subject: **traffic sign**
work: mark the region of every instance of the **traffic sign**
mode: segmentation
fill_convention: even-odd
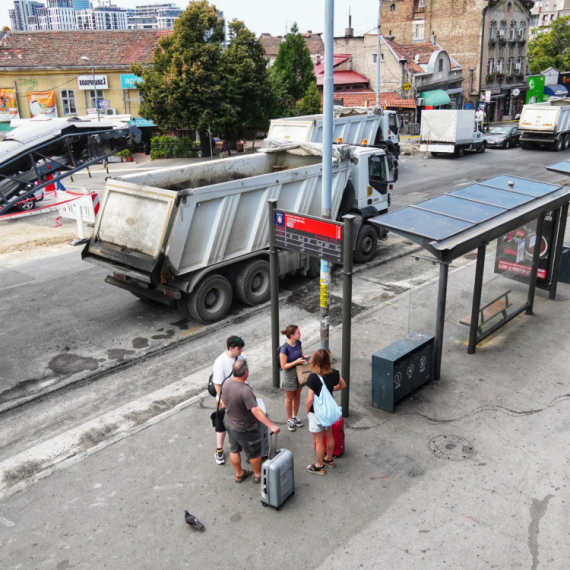
[[[339,264],[343,264],[343,244],[342,240],[343,224],[337,222],[275,210],[274,214],[275,228],[275,245],[280,248],[292,250]]]
[[[406,83],[404,83],[402,87],[403,87],[404,91],[408,91],[410,89],[410,85],[407,81]]]

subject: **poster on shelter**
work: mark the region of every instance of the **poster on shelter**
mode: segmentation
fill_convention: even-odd
[[[28,91],[27,94],[31,118],[39,115],[46,115],[47,117],[54,118],[58,117],[56,102],[55,91],[51,90],[52,91]]]
[[[537,219],[530,222],[503,236],[497,240],[497,248],[495,264],[495,273],[506,274],[506,276],[517,280],[528,282],[532,267],[532,263],[536,241],[536,233]],[[537,276],[537,283],[548,283],[552,248],[554,240],[555,227],[553,221],[552,212],[545,215],[542,240],[540,246],[540,253]]]
[[[16,93],[15,89],[0,89],[0,122],[7,122],[19,118],[19,113],[17,105]]]

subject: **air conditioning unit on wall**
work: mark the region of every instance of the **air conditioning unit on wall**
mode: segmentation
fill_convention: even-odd
[[[104,111],[106,115],[116,115],[117,113],[115,108],[106,108]]]

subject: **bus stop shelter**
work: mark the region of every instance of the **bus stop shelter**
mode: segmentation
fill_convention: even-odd
[[[544,217],[552,213],[555,228],[548,283],[540,286],[548,291],[551,299],[555,298],[570,195],[570,188],[560,185],[553,185],[503,174],[369,220],[374,224],[404,237],[422,246],[439,264],[439,279],[435,333],[434,362],[434,379],[440,379],[449,264],[456,259],[477,249],[477,256],[471,313],[469,321],[469,334],[468,353],[474,353],[477,344],[523,312],[528,315],[532,314],[541,247],[534,247],[529,280],[527,301],[484,333],[480,334],[479,324],[486,248],[490,242],[530,222],[537,220],[534,244],[542,244]]]

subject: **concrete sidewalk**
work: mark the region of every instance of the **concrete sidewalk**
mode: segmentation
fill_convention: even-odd
[[[567,569],[570,551],[567,539],[569,490],[568,413],[570,409],[568,319],[570,286],[560,283],[557,302],[537,290],[534,316],[520,316],[477,348],[476,355],[466,355],[468,328],[458,323],[470,310],[474,264],[450,272],[442,376],[434,386],[422,388],[396,407],[393,415],[371,407],[371,354],[413,330],[432,331],[437,290],[434,282],[359,314],[353,321],[352,373],[346,453],[325,477],[315,477],[304,470],[315,459],[307,426],[291,433],[286,430],[282,394],[270,389],[270,356],[265,346],[247,346],[253,389],[266,400],[269,415],[284,429],[278,443],[292,450],[295,457],[296,493],[279,512],[260,506],[259,489],[248,480],[236,486],[231,465],[217,466],[214,462],[214,436],[209,417],[215,406],[208,394],[190,394],[192,386],[204,386],[210,369],[194,372],[177,386],[188,398],[175,412],[149,419],[133,409],[131,435],[111,445],[114,427],[93,429],[76,458],[44,479],[0,501],[0,541],[4,568],[243,568],[278,568],[490,569]],[[440,435],[464,437],[473,451],[470,458],[456,461],[438,458],[429,449],[430,440]],[[502,289],[511,289],[515,307],[524,299],[526,286],[492,273],[492,263],[487,263],[483,301]],[[195,533],[183,522],[186,508],[206,525],[206,533]],[[331,350],[340,356],[341,329],[331,330]],[[309,351],[318,347],[314,336],[304,347]],[[425,262],[411,264],[412,272]]]

